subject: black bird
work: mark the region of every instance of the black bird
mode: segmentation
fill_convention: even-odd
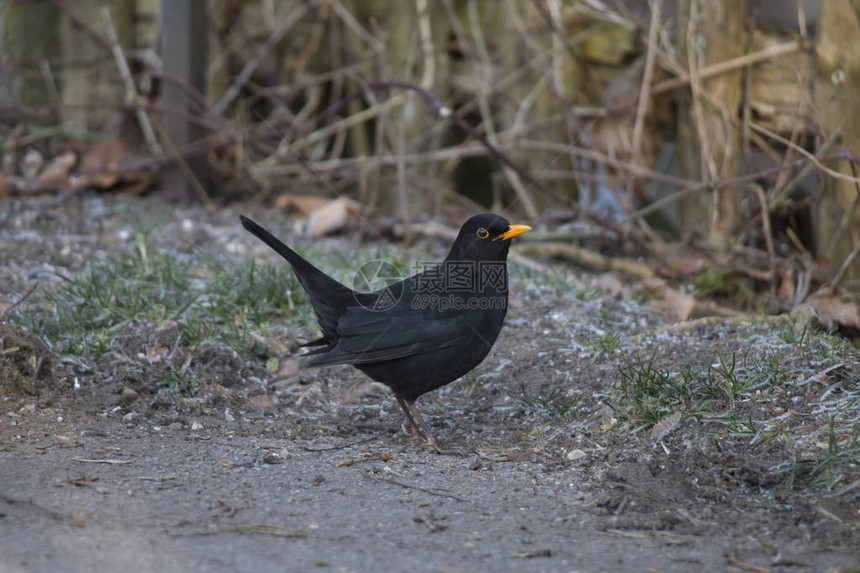
[[[318,348],[309,352],[309,366],[351,364],[391,389],[404,412],[414,435],[440,451],[438,444],[414,404],[416,398],[453,381],[476,367],[486,356],[499,335],[506,314],[508,297],[506,260],[511,239],[530,230],[527,225],[512,225],[502,217],[492,214],[480,214],[469,219],[462,227],[445,260],[411,277],[374,292],[365,293],[353,291],[322,272],[252,220],[240,216],[243,227],[268,245],[287,260],[308,296],[318,319],[322,337],[304,345]]]

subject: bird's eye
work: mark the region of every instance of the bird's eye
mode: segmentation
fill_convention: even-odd
[[[479,228],[477,231],[477,237],[480,239],[485,239],[489,236],[489,232],[484,228]]]

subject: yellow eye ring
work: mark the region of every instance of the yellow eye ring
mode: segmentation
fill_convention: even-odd
[[[478,229],[476,234],[479,239],[485,239],[489,236],[489,232],[484,228],[483,227]]]

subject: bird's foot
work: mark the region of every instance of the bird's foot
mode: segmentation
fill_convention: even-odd
[[[397,397],[398,402],[402,408],[406,416],[406,420],[411,428],[413,439],[424,442],[424,447],[433,448],[438,454],[445,455],[452,455],[465,456],[465,453],[457,450],[445,450],[441,448],[421,415],[415,407],[413,401],[405,399],[401,397]]]
[[[438,444],[430,444],[429,442],[424,444],[425,448],[432,448],[436,454],[441,455],[451,456],[466,457],[468,454],[464,451],[456,449],[445,449],[441,448]]]
[[[410,442],[415,444],[428,450],[432,450],[439,455],[453,455],[465,457],[467,453],[463,451],[455,449],[446,449],[440,446],[434,437],[427,438],[420,432],[413,428],[411,432],[407,429],[407,425],[405,422],[400,426],[403,433],[401,440],[404,442]]]

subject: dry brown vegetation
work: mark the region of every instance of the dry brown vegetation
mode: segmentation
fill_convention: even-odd
[[[168,57],[155,49],[158,30],[176,34],[156,3],[120,1],[110,4],[52,2],[5,4],[5,29],[49,23],[60,35],[39,45],[19,34],[7,34],[4,56],[9,82],[4,94],[1,193],[15,196],[96,189],[137,194],[154,187],[171,196],[261,201],[315,215],[313,233],[330,233],[350,224],[410,238],[428,216],[455,226],[471,211],[493,209],[540,225],[547,240],[529,247],[529,253],[619,271],[634,280],[649,279],[660,297],[670,285],[692,283],[709,303],[666,297],[676,317],[763,309],[776,314],[806,301],[814,293],[830,309],[841,287],[856,291],[858,236],[857,134],[848,57],[830,47],[837,31],[849,42],[857,33],[838,18],[845,2],[825,3],[807,15],[805,3],[784,3],[794,16],[775,21],[774,10],[699,1],[639,3],[428,1],[400,3],[323,0],[284,2],[208,2],[207,19],[180,30],[208,49],[205,86],[175,75]],[[826,66],[838,68],[826,80],[839,83],[822,104],[816,82]],[[856,328],[856,316],[824,318],[850,330]],[[645,266],[624,263],[637,257]]]

